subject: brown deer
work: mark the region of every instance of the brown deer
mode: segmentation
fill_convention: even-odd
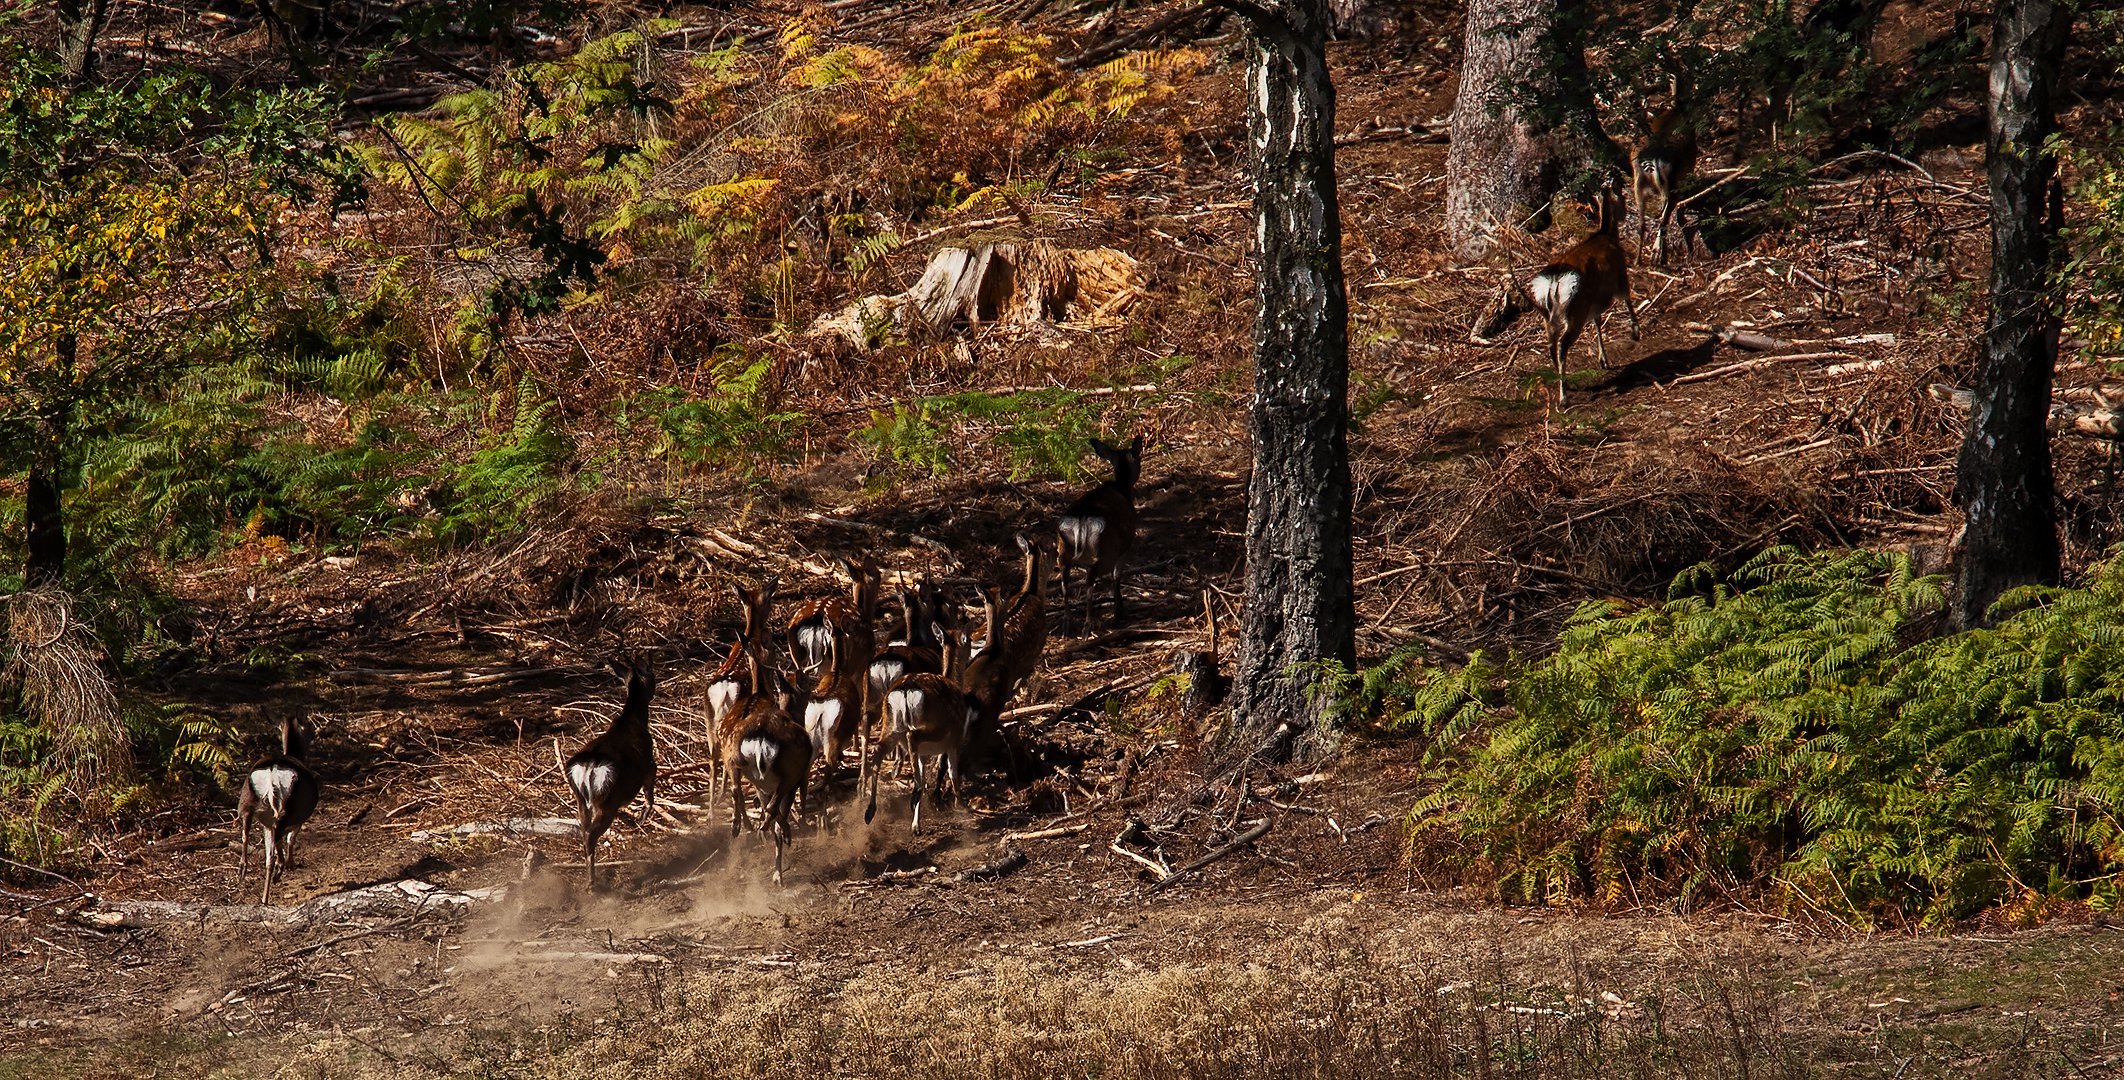
[[[1638,246],[1641,256],[1644,248],[1644,234],[1648,216],[1647,189],[1659,205],[1654,251],[1657,264],[1664,266],[1667,262],[1666,237],[1670,221],[1676,210],[1674,195],[1692,175],[1698,154],[1696,138],[1685,114],[1678,108],[1669,108],[1649,122],[1646,140],[1634,149],[1632,192],[1638,215]]]
[[[296,833],[314,812],[322,788],[316,773],[306,765],[310,734],[292,717],[284,717],[281,724],[281,752],[252,764],[239,797],[237,823],[240,840],[239,883],[247,876],[249,836],[254,820],[262,833],[264,866],[260,905],[268,903],[271,887],[288,865]]]
[[[903,587],[896,592],[902,618],[903,632],[876,653],[868,668],[869,699],[881,708],[885,692],[903,675],[918,673],[937,673],[941,668],[941,653],[918,629],[936,621],[948,621],[948,616],[932,582],[924,576],[912,591]]]
[[[646,794],[646,804],[639,820],[645,824],[654,808],[655,767],[653,742],[649,727],[649,707],[656,685],[656,675],[647,661],[639,657],[611,663],[613,670],[627,678],[627,690],[622,710],[606,731],[592,740],[566,762],[564,773],[577,802],[586,858],[586,881],[591,888],[596,886],[595,865],[597,843],[619,812],[639,794]]]
[[[848,599],[836,597],[810,601],[801,606],[786,628],[789,655],[805,685],[817,679],[820,666],[826,663],[830,643],[838,642],[839,661],[858,672],[867,668],[875,649],[872,636],[879,579],[877,567],[867,554],[839,560],[852,582]]]
[[[1096,438],[1090,440],[1091,449],[1114,468],[1113,477],[1080,497],[1064,512],[1057,525],[1061,606],[1066,615],[1070,606],[1071,568],[1083,568],[1085,579],[1080,633],[1090,635],[1092,593],[1099,575],[1108,575],[1112,582],[1112,625],[1119,625],[1122,616],[1121,569],[1135,539],[1136,512],[1133,490],[1139,475],[1143,438],[1139,433],[1126,448],[1117,448]]]
[[[981,706],[968,742],[977,746],[986,738],[1002,739],[1001,717],[1019,688],[1024,685],[1038,663],[1048,636],[1041,579],[1042,548],[1022,533],[1015,537],[1024,555],[1024,570],[1019,591],[1006,601],[999,586],[983,585],[985,646],[969,660],[961,685]],[[1008,740],[1002,741],[1006,754],[1012,753]]]
[[[818,765],[820,787],[830,781],[851,741],[860,736],[858,785],[867,773],[867,762],[862,759],[868,748],[869,737],[864,704],[868,670],[851,670],[838,662],[839,641],[829,642],[829,662],[823,665],[803,705],[803,725],[811,745],[814,763]]]
[[[793,720],[784,702],[772,692],[762,658],[756,654],[749,661],[751,690],[734,706],[723,766],[732,779],[732,837],[738,836],[746,818],[745,791],[748,784],[756,795],[762,814],[762,825],[775,843],[774,884],[782,884],[785,850],[791,839],[793,806],[809,775],[812,745],[803,727]]]
[[[1633,341],[1640,335],[1628,279],[1626,258],[1617,233],[1623,209],[1619,193],[1605,189],[1600,196],[1598,229],[1562,254],[1558,259],[1537,273],[1528,284],[1534,306],[1546,315],[1549,357],[1557,369],[1559,409],[1565,400],[1566,355],[1589,319],[1593,322],[1601,367],[1607,368],[1603,326],[1606,310],[1620,297],[1629,316]]]
[[[771,608],[779,578],[770,576],[756,590],[733,584],[731,589],[744,616],[738,639],[718,669],[711,675],[706,695],[712,727],[749,688],[749,653],[769,641]]]
[[[948,781],[955,805],[958,793],[959,764],[972,724],[984,705],[959,685],[967,648],[967,638],[963,631],[949,631],[940,623],[933,623],[931,628],[942,649],[945,670],[938,674],[913,674],[902,677],[886,693],[885,708],[892,729],[902,734],[914,763],[914,785],[910,796],[914,831],[920,832],[922,809],[932,773],[940,791]],[[878,770],[874,761],[871,768],[870,796],[864,815],[866,823],[874,818],[877,802]],[[873,753],[881,756],[887,746],[882,742]]]

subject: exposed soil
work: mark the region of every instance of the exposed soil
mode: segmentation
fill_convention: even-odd
[[[1969,1075],[2107,1075],[2117,1070],[2123,939],[2100,922],[1930,937],[1857,935],[1796,912],[1752,912],[1745,900],[1690,915],[1503,907],[1478,891],[1433,887],[1403,864],[1401,819],[1424,784],[1407,745],[1361,742],[1317,774],[1257,772],[1245,790],[1203,781],[1201,735],[1170,699],[1149,693],[1176,648],[1203,648],[1202,589],[1235,596],[1244,523],[1247,192],[1237,72],[1226,56],[1198,77],[1174,112],[1132,122],[1184,133],[1179,154],[1151,150],[1055,203],[1057,242],[1116,245],[1145,261],[1158,297],[1134,335],[1065,335],[1059,346],[989,327],[966,343],[979,365],[892,352],[868,369],[830,353],[794,358],[792,391],[820,411],[856,412],[940,386],[1035,384],[1180,354],[1194,356],[1135,417],[1150,435],[1126,627],[1088,639],[1056,637],[1012,727],[1031,786],[985,771],[931,832],[911,835],[901,787],[866,827],[845,782],[799,832],[786,886],[767,882],[770,849],[755,833],[731,840],[726,807],[706,791],[701,690],[737,622],[726,584],[778,572],[789,591],[823,596],[835,583],[803,568],[860,546],[894,569],[1000,582],[1014,575],[1011,531],[1047,528],[1072,489],[1010,480],[1002,463],[877,492],[866,452],[830,437],[764,492],[720,484],[583,497],[503,548],[423,563],[379,548],[346,563],[245,549],[185,577],[198,661],[151,688],[259,733],[288,709],[316,715],[326,796],[274,905],[410,880],[456,895],[394,914],[271,924],[233,909],[119,916],[139,900],[247,906],[258,882],[239,883],[228,806],[202,797],[95,845],[77,889],[42,880],[0,929],[0,1076],[266,1074],[531,1073],[540,1054],[676,1015],[683,987],[832,986],[884,973],[943,984],[983,980],[1004,957],[1057,981],[1292,962],[1297,940],[1327,943],[1511,1024],[1567,1028],[1604,1009],[1648,1040],[1668,1037],[1644,1004],[1671,997],[1673,1031],[1703,1034],[1696,1074]],[[1980,146],[1941,145],[1914,163],[1860,155],[1817,171],[1800,228],[1703,238],[1669,267],[1635,269],[1643,339],[1609,321],[1610,371],[1576,355],[1567,411],[1550,408],[1532,319],[1479,346],[1468,331],[1509,273],[1524,275],[1562,241],[1528,236],[1494,267],[1448,267],[1436,234],[1459,19],[1435,5],[1386,40],[1337,46],[1343,197],[1351,291],[1361,653],[1417,644],[1450,661],[1475,648],[1539,647],[1577,602],[1644,595],[1698,560],[1731,562],[1772,543],[1905,545],[1936,568],[1957,525],[1946,500],[1961,416],[1927,388],[1967,370],[1986,241]],[[625,819],[608,837],[609,884],[587,892],[574,836],[448,835],[456,826],[573,814],[558,762],[616,713],[621,687],[598,663],[621,646],[655,650],[666,672],[653,715],[664,779],[654,820]],[[2104,447],[2061,436],[2059,472],[2078,564],[2119,536]],[[1153,894],[1143,867],[1109,849],[1134,817],[1148,832],[1128,849],[1176,868],[1268,820],[1266,836]],[[856,37],[900,48],[950,22],[935,8],[912,4],[907,22],[869,22]],[[1793,343],[1771,353],[1740,352],[1697,327],[1734,323]],[[1026,865],[994,880],[957,880],[1010,845]],[[2067,364],[2060,396],[2085,399],[2099,372]],[[1733,184],[1729,219],[1748,222],[1752,196]]]

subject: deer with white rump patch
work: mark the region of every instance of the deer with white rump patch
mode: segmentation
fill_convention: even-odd
[[[1084,569],[1083,612],[1079,632],[1089,636],[1093,593],[1099,575],[1109,576],[1112,583],[1112,625],[1118,625],[1122,617],[1121,580],[1122,564],[1134,544],[1136,519],[1134,487],[1139,476],[1143,438],[1139,433],[1127,447],[1115,447],[1096,438],[1089,440],[1092,451],[1113,466],[1114,477],[1078,498],[1064,513],[1057,524],[1059,585],[1063,613],[1069,611],[1071,570],[1078,567]]]
[[[948,781],[956,805],[961,754],[982,703],[957,683],[966,662],[967,638],[963,631],[949,631],[939,622],[930,627],[943,650],[943,671],[938,674],[915,674],[902,677],[887,691],[885,709],[891,730],[902,733],[914,762],[914,786],[910,797],[914,831],[920,832],[923,804],[932,773],[939,789]],[[870,795],[864,816],[866,823],[874,817],[877,804],[878,768],[874,760],[870,769]],[[881,756],[889,743],[881,743],[874,753]]]
[[[749,785],[759,800],[764,827],[775,843],[774,884],[782,883],[785,850],[791,838],[793,805],[809,774],[813,748],[805,729],[792,718],[787,708],[769,686],[763,659],[756,653],[750,658],[750,689],[729,714],[729,736],[724,753],[724,769],[732,777],[732,837],[738,836],[746,819],[745,789]]]
[[[564,773],[577,802],[586,860],[586,881],[593,889],[596,885],[595,866],[597,844],[619,812],[639,794],[646,794],[646,804],[639,821],[646,823],[654,807],[655,767],[653,742],[649,727],[649,708],[656,684],[656,675],[646,659],[613,660],[611,669],[627,678],[627,691],[622,710],[607,730],[589,742],[565,763]]]
[[[1589,320],[1593,323],[1601,367],[1607,368],[1603,328],[1605,313],[1619,296],[1629,317],[1633,341],[1640,335],[1628,279],[1627,262],[1618,234],[1623,208],[1620,194],[1605,189],[1600,197],[1598,229],[1536,274],[1529,283],[1529,293],[1535,308],[1545,314],[1548,333],[1548,358],[1557,370],[1558,407],[1564,403],[1567,354]]]
[[[288,865],[295,835],[315,810],[322,785],[306,762],[310,740],[309,733],[292,717],[284,717],[281,726],[281,753],[257,761],[249,770],[239,797],[237,826],[240,838],[239,882],[247,873],[250,830],[255,820],[263,837],[264,865],[260,905],[268,902],[272,885]]]

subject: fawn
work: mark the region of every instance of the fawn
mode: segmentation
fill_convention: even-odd
[[[1092,451],[1113,466],[1114,476],[1080,497],[1063,513],[1057,525],[1061,603],[1065,615],[1069,609],[1071,568],[1080,566],[1085,572],[1083,610],[1080,633],[1090,634],[1093,587],[1099,574],[1109,575],[1112,581],[1112,625],[1118,625],[1122,617],[1121,564],[1134,544],[1136,517],[1134,487],[1139,475],[1143,438],[1139,433],[1126,448],[1117,448],[1096,438],[1089,440]]]
[[[1536,274],[1528,285],[1533,305],[1547,317],[1548,351],[1558,375],[1558,407],[1564,403],[1566,355],[1589,319],[1593,322],[1600,364],[1607,368],[1603,326],[1606,310],[1620,297],[1629,316],[1633,341],[1640,335],[1627,274],[1627,261],[1617,234],[1623,206],[1618,192],[1603,190],[1599,205],[1599,226],[1595,232],[1563,253],[1559,258]]]
[[[252,824],[256,820],[263,839],[264,867],[260,905],[268,903],[273,882],[286,871],[296,833],[314,812],[322,786],[316,774],[305,764],[311,736],[293,717],[284,717],[281,724],[281,753],[256,761],[248,772],[239,798],[237,823],[240,839],[239,883],[247,873],[249,836]]]
[[[655,767],[653,742],[649,727],[649,707],[656,685],[656,675],[646,659],[613,660],[611,668],[628,679],[624,707],[606,731],[590,741],[566,762],[564,773],[578,803],[586,860],[586,882],[594,890],[596,846],[619,812],[639,794],[646,794],[646,804],[639,821],[645,825],[654,807]]]

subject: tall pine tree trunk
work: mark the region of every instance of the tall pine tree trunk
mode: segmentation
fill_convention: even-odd
[[[1491,250],[1498,225],[1510,223],[1538,232],[1548,226],[1548,203],[1574,173],[1593,165],[1620,166],[1622,152],[1602,132],[1594,109],[1582,46],[1583,0],[1470,0],[1465,25],[1464,56],[1447,167],[1446,231],[1451,255],[1462,262],[1479,260]]]
[[[1333,155],[1334,96],[1325,59],[1328,18],[1326,0],[1292,0],[1272,6],[1229,0],[1247,22],[1249,125],[1255,160],[1255,257],[1257,309],[1254,333],[1254,390],[1250,418],[1254,463],[1248,494],[1247,596],[1235,696],[1231,752],[1243,758],[1318,757],[1334,748],[1333,700],[1311,692],[1317,680],[1301,665],[1324,661],[1355,665],[1350,529],[1352,491],[1347,458],[1347,311]]]
[[[2006,590],[2024,584],[2056,582],[2060,557],[2047,423],[2059,329],[2047,295],[2052,243],[2063,207],[2052,195],[2057,164],[2042,144],[2056,131],[2054,101],[2070,19],[2068,3],[2057,0],[1997,0],[1992,42],[1987,158],[1992,226],[1991,307],[1983,357],[1975,385],[1975,407],[1957,465],[1957,500],[1966,515],[1957,615],[1964,628],[1987,624],[1990,605]]]

